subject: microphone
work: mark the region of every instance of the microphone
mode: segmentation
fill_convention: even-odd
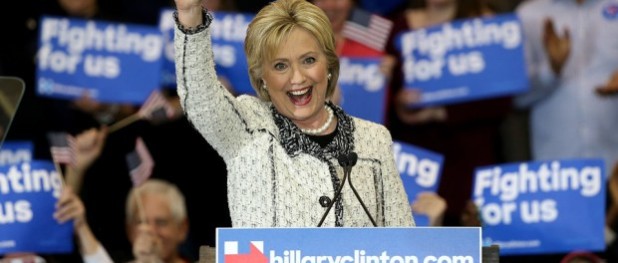
[[[377,227],[377,225],[360,196],[354,187],[352,183],[351,176],[351,171],[352,167],[356,164],[358,157],[356,153],[351,151],[348,155],[348,164],[349,166],[347,170],[349,179],[348,181],[353,192],[363,208],[366,214],[372,223],[374,227]]]
[[[360,196],[354,187],[351,181],[351,171],[352,167],[356,164],[358,159],[358,155],[354,152],[350,152],[349,154],[343,154],[338,157],[339,164],[343,167],[344,171],[344,176],[340,185],[332,201],[327,208],[320,221],[317,227],[321,227],[325,219],[333,205],[334,205],[341,196],[341,192],[344,185],[348,177],[350,186],[354,193],[374,227],[377,227],[377,225]]]
[[[324,221],[332,207],[337,201],[340,197],[341,192],[346,180],[348,176],[348,167],[352,167],[348,165],[349,161],[349,157],[347,155],[343,154],[339,156],[338,157],[338,161],[340,165],[344,168],[344,176],[340,185],[336,192],[334,197],[332,201],[327,208],[320,221],[317,227],[321,227]]]

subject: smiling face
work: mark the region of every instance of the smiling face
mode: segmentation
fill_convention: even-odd
[[[298,126],[302,128],[315,128],[321,126],[327,118],[327,112],[323,109],[327,95],[328,77],[328,65],[326,56],[316,40],[309,32],[301,28],[295,27],[271,58],[264,61],[262,79],[266,86],[271,100],[278,112],[292,120]]]

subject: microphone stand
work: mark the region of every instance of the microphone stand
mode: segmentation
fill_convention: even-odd
[[[321,227],[324,221],[332,207],[337,201],[340,198],[342,189],[348,176],[348,175],[345,171],[348,169],[344,169],[344,174],[343,180],[342,180],[341,184],[337,190],[337,191],[334,198],[323,215],[317,227]]]
[[[360,203],[364,210],[367,216],[368,216],[374,227],[377,227],[377,225],[375,221],[368,210],[366,206],[360,197],[353,185],[352,186],[351,175],[348,181],[350,185],[350,186],[354,193],[357,199]]]
[[[322,217],[317,227],[321,227],[325,219],[329,212],[332,207],[341,196],[341,192],[344,185],[347,179],[353,192],[360,203],[366,214],[372,223],[373,227],[378,227],[374,219],[371,215],[369,211],[355,188],[352,183],[351,178],[351,171],[352,167],[356,164],[358,157],[356,153],[351,152],[347,155],[343,155],[339,156],[338,160],[340,164],[344,170],[344,176],[332,202],[330,203]]]
[[[354,152],[350,152],[348,156],[348,167],[349,167],[348,171],[349,175],[348,174],[349,179],[349,183],[351,188],[357,199],[360,203],[364,210],[366,214],[372,223],[374,227],[378,227],[375,221],[368,210],[366,206],[360,197],[360,196],[353,185],[351,179],[351,171],[352,167],[356,164],[358,157],[356,153]]]
[[[332,201],[327,208],[320,221],[317,227],[321,227],[324,221],[332,207],[337,201],[340,197],[343,186],[344,186],[351,166],[348,165],[348,157],[344,155],[342,155],[338,157],[339,164],[343,166],[344,172],[344,176],[340,185],[336,192],[336,193]]]

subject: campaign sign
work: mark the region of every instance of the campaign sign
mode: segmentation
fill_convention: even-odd
[[[161,83],[163,87],[176,87],[175,61],[174,34],[175,22],[173,18],[173,13],[176,9],[166,8],[162,8],[159,17],[159,29],[161,32],[163,39],[163,55],[162,64]]]
[[[33,143],[30,141],[12,141],[8,140],[10,141],[5,141],[0,149],[0,166],[8,165],[13,164],[17,164],[23,162],[30,162],[32,159],[32,154],[34,147]]]
[[[216,257],[216,263],[249,263],[253,262],[270,263],[303,263],[336,262],[364,263],[375,262],[455,262],[464,263],[481,262],[481,229],[477,227],[463,227],[435,228],[423,227],[401,228],[380,227],[376,228],[217,228]]]
[[[340,106],[350,115],[378,123],[384,124],[386,92],[385,77],[379,69],[380,63],[380,58],[362,58],[340,57],[340,71],[338,84],[341,92],[341,97]]]
[[[479,208],[483,224],[483,238],[488,243],[499,245],[502,255],[562,253],[578,250],[601,251],[605,249],[604,231],[605,215],[606,182],[604,161],[600,159],[573,159],[571,160],[554,160],[481,167],[476,169],[474,186],[472,198]]]
[[[394,155],[397,167],[410,203],[414,202],[418,194],[422,192],[436,192],[439,185],[443,161],[443,157],[441,154],[418,147],[404,142],[394,141],[393,146]],[[415,222],[417,226],[429,226],[429,221],[426,215],[416,213],[414,216]]]
[[[522,93],[528,90],[528,81],[524,56],[522,27],[518,18],[515,14],[509,13],[485,18],[463,19],[428,28],[408,31],[397,35],[395,43],[403,58],[403,69],[405,87],[421,91],[421,100],[412,107],[442,105]]]
[[[60,99],[74,99],[86,94],[92,98],[101,102],[142,104],[154,89],[160,88],[161,58],[163,43],[160,31],[155,27],[151,26],[61,17],[44,16],[41,20],[37,61],[37,94]]]
[[[212,45],[217,74],[224,84],[229,84],[231,89],[236,94],[256,94],[251,85],[248,73],[248,66],[244,50],[244,41],[246,34],[246,30],[254,15],[246,13],[215,11],[217,12],[212,12],[213,20],[209,28],[211,35]],[[168,86],[176,84],[173,40],[175,24],[173,20],[173,10],[166,9],[162,11],[160,19],[160,28],[166,38],[165,57],[163,69],[163,83]]]
[[[61,194],[62,180],[56,171],[52,162],[48,161],[33,161],[14,165],[0,166],[0,254],[15,252],[52,253],[71,253],[73,248],[73,226],[72,222],[60,224],[53,218],[56,203]]]

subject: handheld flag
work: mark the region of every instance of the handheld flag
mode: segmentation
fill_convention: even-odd
[[[110,133],[118,130],[129,125],[130,124],[141,119],[145,119],[155,123],[160,123],[170,119],[175,115],[175,111],[174,107],[170,104],[164,96],[159,90],[155,89],[151,93],[137,113],[131,115],[115,123],[108,128]]]
[[[65,132],[52,132],[48,134],[48,139],[50,144],[50,148],[52,157],[54,163],[60,164],[64,164],[73,165],[76,163],[75,150],[75,138],[71,135]]]
[[[140,185],[144,182],[151,176],[154,165],[154,161],[141,137],[136,138],[136,145],[134,151],[127,154],[126,159],[128,167],[130,172],[130,176],[134,187],[136,187]]]
[[[171,118],[174,114],[174,109],[167,100],[164,96],[159,90],[155,89],[150,95],[144,103],[138,112],[138,115],[142,118],[150,120],[163,120]]]
[[[342,33],[344,37],[355,41],[379,51],[383,52],[393,25],[392,21],[359,8],[355,8],[348,19],[345,23]]]

